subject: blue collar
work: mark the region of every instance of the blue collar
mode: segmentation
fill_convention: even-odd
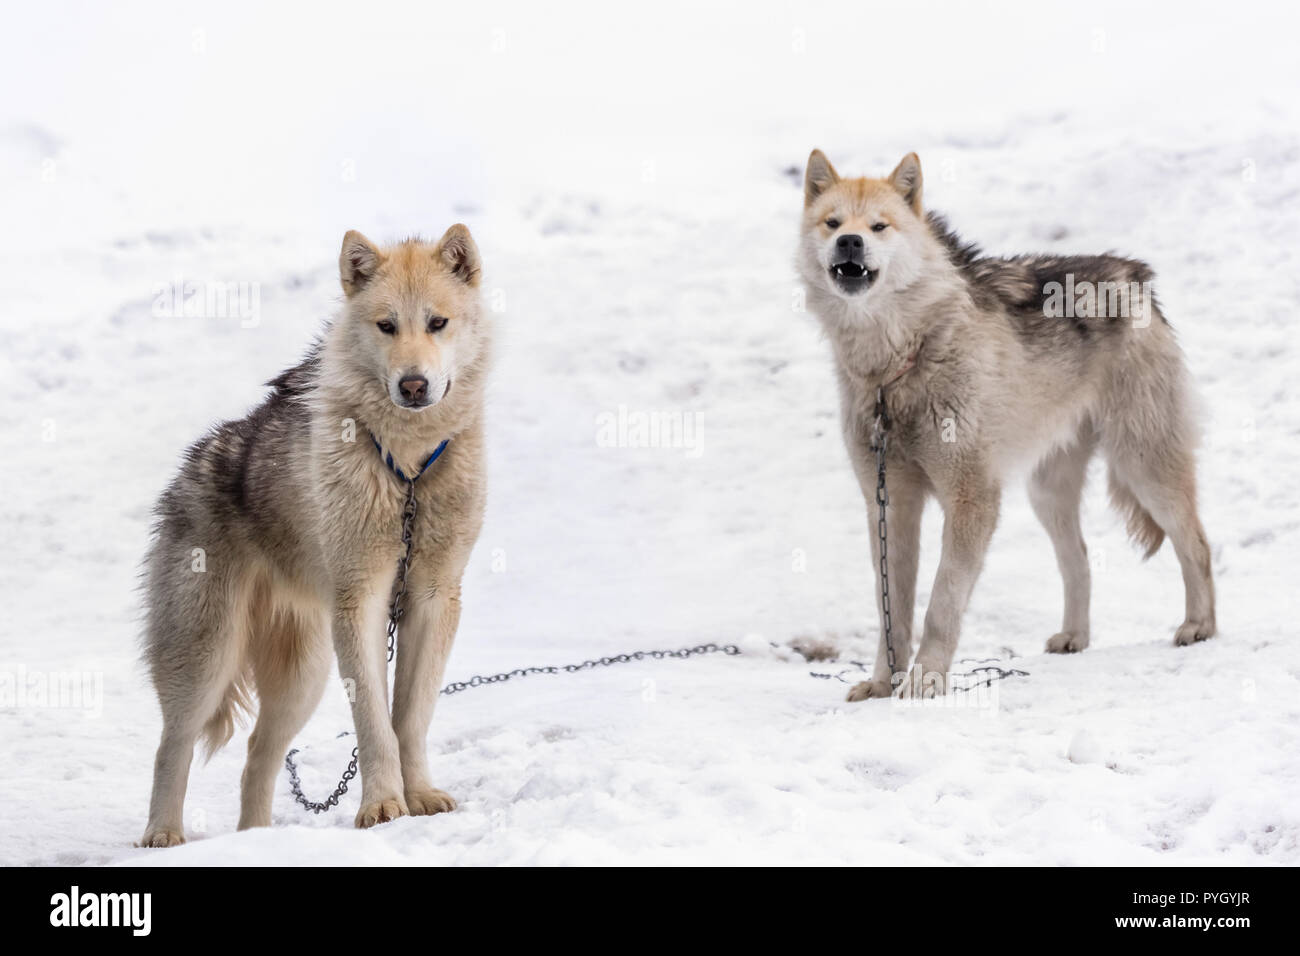
[[[413,477],[408,477],[399,466],[395,463],[391,452],[385,450],[376,437],[371,433],[372,441],[380,454],[381,459],[392,473],[405,482],[413,482],[422,476],[425,471],[440,457],[449,443],[449,439],[444,439],[428,458]]]

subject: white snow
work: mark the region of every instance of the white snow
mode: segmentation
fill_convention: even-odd
[[[1300,863],[1300,649],[1292,622],[1299,523],[1295,313],[1300,294],[1300,145],[1290,9],[1249,3],[1143,11],[1118,3],[1047,12],[1034,4],[895,8],[772,2],[715,13],[698,5],[554,12],[495,4],[487,11],[309,6],[285,13],[235,5],[26,11],[0,38],[0,195],[7,227],[0,241],[0,534],[0,676],[26,696],[0,700],[0,864],[1153,863]],[[457,812],[353,831],[358,786],[333,813],[313,818],[294,807],[282,774],[270,831],[234,832],[245,731],[190,779],[185,847],[140,850],[160,715],[137,653],[139,602],[135,587],[152,505],[191,439],[260,400],[262,382],[297,359],[338,299],[335,259],[346,228],[386,240],[466,221],[482,246],[501,348],[491,392],[490,505],[471,567],[449,679],[643,649],[738,642],[744,655],[644,662],[483,687],[441,700],[428,741],[436,782],[461,802]],[[1175,650],[1183,587],[1170,549],[1141,564],[1093,475],[1085,528],[1094,563],[1093,646],[1077,657],[1043,656],[1062,598],[1050,546],[1018,488],[1007,490],[1000,527],[968,613],[959,656],[1023,668],[989,699],[846,705],[846,683],[809,677],[871,660],[876,640],[865,508],[841,447],[829,354],[812,317],[797,311],[793,256],[803,160],[820,145],[842,171],[881,174],[912,148],[924,162],[927,202],[992,251],[1121,252],[1148,259],[1204,400],[1201,511],[1213,545],[1220,637]],[[334,688],[298,739],[307,791],[327,793],[353,746],[345,696]],[[156,316],[158,287],[179,280],[257,284],[256,318]],[[609,448],[600,431],[621,412],[686,422],[686,447]],[[60,674],[88,679],[82,706],[53,706],[35,696]],[[927,514],[918,621],[938,557],[938,511]],[[787,646],[798,638],[831,642],[841,660],[808,664]]]

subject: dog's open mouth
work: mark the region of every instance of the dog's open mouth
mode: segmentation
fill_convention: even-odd
[[[830,268],[830,274],[838,286],[845,291],[861,291],[870,286],[878,274],[878,270],[869,269],[863,264],[850,261],[846,261],[833,264]]]

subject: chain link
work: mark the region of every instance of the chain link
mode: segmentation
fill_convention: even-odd
[[[449,696],[474,688],[505,682],[512,679],[541,674],[552,675],[571,674],[595,668],[650,659],[683,659],[706,654],[721,653],[727,656],[737,656],[742,653],[736,645],[709,643],[673,650],[645,650],[591,659],[575,664],[527,667],[490,675],[476,675],[464,681],[450,682],[440,690],[440,695]],[[311,802],[302,792],[300,779],[294,757],[300,751],[295,748],[287,754],[285,762],[289,776],[291,793],[299,804],[315,813],[325,812],[338,805],[341,797],[348,792],[348,784],[358,773],[357,748],[353,748],[350,761],[336,789],[322,802]],[[949,687],[952,693],[967,692],[1012,677],[1028,677],[1028,672],[1019,669],[999,667],[994,658],[962,661],[979,665],[967,672],[951,675],[957,677],[979,677],[977,681],[971,685]],[[826,680],[835,679],[848,684],[842,673],[821,673],[810,670],[809,677]],[[868,672],[865,662],[852,660],[847,662],[859,671]],[[352,735],[350,731],[345,731],[340,737]]]
[[[740,648],[733,644],[708,643],[686,648],[645,650],[591,659],[575,664],[527,667],[490,675],[476,675],[465,681],[451,682],[440,690],[440,695],[449,696],[472,688],[505,682],[509,680],[539,674],[558,675],[562,673],[572,674],[591,669],[650,659],[684,659],[697,656],[718,653],[728,656],[740,656]],[[358,773],[358,750],[354,748],[348,765],[337,787],[323,802],[313,802],[303,792],[294,757],[299,751],[295,748],[286,755],[285,764],[289,774],[291,792],[297,802],[306,809],[318,814],[338,805],[340,799],[348,790],[348,784]],[[390,642],[392,633],[390,617]]]
[[[439,693],[443,695],[452,695],[476,687],[503,682],[516,678],[540,674],[557,675],[561,673],[573,674],[584,670],[649,659],[659,660],[668,658],[683,659],[695,656],[716,653],[735,656],[741,653],[736,645],[719,645],[715,643],[710,643],[676,650],[650,650],[627,653],[587,660],[577,664],[521,668],[493,675],[475,676],[466,681],[448,683]]]
[[[888,574],[888,552],[886,512],[888,504],[888,496],[886,482],[886,449],[888,434],[891,424],[884,398],[884,385],[877,388],[875,411],[870,446],[876,456],[878,478],[876,492],[876,500],[878,507],[878,527],[882,619],[887,661],[891,677],[898,672],[892,633],[892,620]]]
[[[969,692],[1014,677],[1029,677],[1029,672],[1013,667],[1002,667],[996,658],[979,660],[965,659],[957,663],[972,663],[978,665],[965,672],[955,672],[948,675],[948,692],[955,694]],[[836,673],[810,671],[808,676],[823,680],[837,680],[843,683],[855,683],[857,678],[849,679],[844,676],[845,673],[870,673],[870,669],[866,663],[858,660],[847,661],[853,670],[846,669]],[[977,678],[973,683],[960,685],[951,682],[953,678]]]
[[[332,793],[322,802],[315,802],[308,799],[303,792],[294,757],[300,751],[296,748],[292,749],[286,755],[285,764],[289,774],[291,792],[297,802],[305,808],[317,814],[327,811],[338,804],[342,796],[347,793],[349,782],[358,775],[358,749],[354,747],[347,767],[343,773],[340,782]],[[342,736],[346,736],[350,732],[345,732]]]
[[[406,590],[412,546],[413,523],[417,509],[414,480],[406,480],[407,490],[402,516],[402,526],[401,537],[403,549],[398,561],[398,568],[394,588],[389,607],[389,616],[387,628],[387,661],[394,661],[397,629],[404,612],[403,601]]]

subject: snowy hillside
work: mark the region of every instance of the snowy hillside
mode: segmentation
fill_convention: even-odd
[[[973,863],[1300,864],[1300,649],[1293,620],[1300,521],[1296,316],[1300,293],[1300,81],[1286,8],[1237,3],[1230,22],[1192,3],[1170,16],[1109,3],[1049,14],[1039,5],[851,7],[772,2],[706,14],[693,4],[623,15],[603,6],[558,17],[537,9],[377,8],[358,26],[348,6],[266,14],[229,5],[139,7],[128,22],[91,8],[40,11],[0,40],[0,168],[5,223],[0,274],[0,692],[0,863],[176,864]],[[160,716],[138,655],[138,572],[153,504],[187,444],[212,422],[244,414],[338,306],[338,243],[350,227],[380,241],[464,220],[481,247],[500,351],[490,390],[490,493],[486,525],[470,566],[449,679],[647,649],[736,642],[744,654],[634,663],[475,689],[441,700],[428,741],[435,783],[461,801],[457,812],[353,831],[359,787],[325,817],[301,813],[280,776],[273,829],[235,834],[246,728],[190,780],[183,848],[133,849],[143,831]],[[843,703],[848,684],[810,677],[871,660],[876,640],[865,507],[841,445],[829,352],[812,317],[797,311],[793,261],[803,162],[817,145],[846,173],[884,174],[908,149],[921,154],[928,203],[990,251],[1120,252],[1148,259],[1203,398],[1202,516],[1213,547],[1220,638],[1185,650],[1171,646],[1184,597],[1170,547],[1143,565],[1107,506],[1099,469],[1085,497],[1085,531],[1093,563],[1093,646],[1078,657],[1041,654],[1060,617],[1060,583],[1048,539],[1013,486],[964,627],[959,659],[996,658],[1029,674],[998,683],[994,697],[924,706]],[[298,740],[308,793],[328,793],[353,746],[347,700],[335,685]],[[166,290],[188,283],[245,283],[244,309],[191,317],[166,308]],[[680,441],[626,448],[617,424],[639,414],[681,424]],[[59,673],[86,683],[81,705],[56,706],[17,689],[50,687]],[[929,511],[924,532],[918,621],[937,565],[940,515]],[[831,644],[841,660],[808,663],[788,648],[798,638]]]

